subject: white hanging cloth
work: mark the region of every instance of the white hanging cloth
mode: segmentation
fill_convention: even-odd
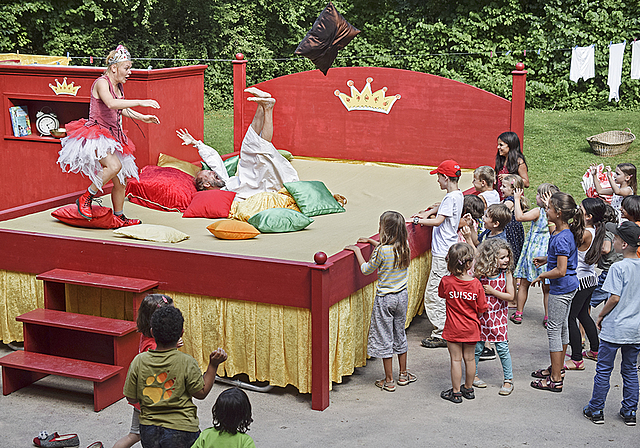
[[[631,73],[631,79],[640,79],[640,41],[635,41],[631,44],[632,50]]]
[[[621,82],[622,67],[625,47],[626,47],[626,41],[618,44],[613,44],[609,46],[610,52],[609,63],[608,84],[610,89],[609,100],[615,99],[618,103],[619,99],[619,89]]]
[[[572,50],[572,54],[570,72],[570,80],[577,82],[582,77],[585,81],[595,76],[594,49],[596,44],[593,44],[587,47],[574,47]]]

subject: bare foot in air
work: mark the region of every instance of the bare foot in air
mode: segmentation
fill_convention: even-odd
[[[267,92],[265,92],[255,87],[249,87],[244,90],[244,92],[254,95],[255,97],[262,98],[270,98],[271,96],[272,95]]]
[[[265,110],[273,109],[274,106],[276,101],[275,98],[268,98],[250,97],[247,101],[252,101],[257,103],[261,105]]]

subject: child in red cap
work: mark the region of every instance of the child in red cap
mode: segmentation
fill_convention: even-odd
[[[412,216],[412,224],[419,225],[433,226],[432,243],[432,258],[430,274],[424,298],[425,308],[428,317],[433,326],[431,336],[422,340],[422,345],[427,348],[446,347],[447,343],[442,337],[446,316],[446,300],[438,295],[438,288],[441,278],[448,274],[447,264],[445,259],[450,247],[457,242],[457,233],[462,211],[464,199],[462,192],[458,187],[458,182],[461,175],[460,165],[453,160],[445,160],[434,170],[429,174],[437,174],[440,188],[448,192],[439,205],[435,204],[427,209]]]

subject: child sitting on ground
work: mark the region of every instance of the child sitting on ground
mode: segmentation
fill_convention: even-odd
[[[607,230],[615,234],[613,246],[617,253],[623,253],[623,260],[613,264],[602,287],[610,296],[599,315],[596,324],[600,331],[600,344],[592,397],[583,410],[584,416],[597,424],[605,423],[603,411],[607,394],[610,387],[609,383],[617,352],[620,348],[622,354],[621,373],[623,380],[623,395],[622,406],[619,413],[626,425],[635,427],[639,393],[638,372],[636,366],[638,355],[640,351],[640,288],[637,280],[640,276],[640,262],[636,252],[640,243],[640,226],[627,220],[618,226],[612,223],[606,223]]]
[[[213,427],[205,429],[198,438],[191,448],[214,448],[218,447],[249,448],[255,448],[255,444],[253,440],[246,432],[253,421],[250,401],[245,392],[238,388],[231,388],[222,392],[218,397],[212,409],[213,419]]]
[[[140,436],[143,447],[179,448],[191,446],[200,434],[196,406],[192,401],[192,397],[203,400],[209,394],[215,379],[217,367],[227,359],[227,354],[220,348],[210,354],[210,363],[203,376],[195,359],[177,350],[177,345],[183,333],[184,319],[179,309],[172,307],[162,307],[153,313],[151,320],[151,331],[156,343],[156,349],[138,354],[131,363],[125,383],[123,393],[130,403],[140,403]]]
[[[494,169],[489,166],[479,166],[474,172],[473,186],[478,193],[478,197],[483,201],[485,210],[489,205],[500,203],[500,194],[494,188],[495,178],[496,178]]]

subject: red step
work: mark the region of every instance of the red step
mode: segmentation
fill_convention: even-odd
[[[22,351],[17,351],[0,358],[0,365],[4,367],[3,372],[3,387],[5,383],[5,378],[6,368],[9,368],[68,377],[97,382],[103,382],[117,375],[123,368],[123,367],[54,356],[45,354]]]
[[[127,277],[117,276],[77,271],[62,269],[54,269],[35,276],[37,279],[52,282],[78,285],[139,293],[145,292],[158,286],[160,282],[156,281]]]
[[[67,312],[48,309],[37,309],[16,317],[17,321],[25,323],[58,328],[62,328],[92,333],[108,335],[120,337],[136,331],[137,327],[135,322]]]

